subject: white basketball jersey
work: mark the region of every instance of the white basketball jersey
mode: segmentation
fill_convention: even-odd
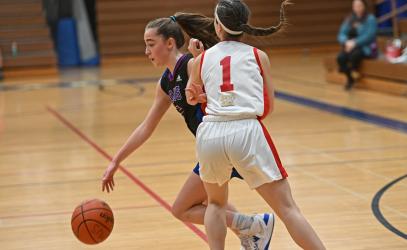
[[[207,96],[207,102],[206,113],[210,116],[247,117],[251,117],[262,116],[265,110],[264,86],[260,62],[255,48],[244,43],[233,41],[223,41],[204,52],[201,64],[201,76]]]

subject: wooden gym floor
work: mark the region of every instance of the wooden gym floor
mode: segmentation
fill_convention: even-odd
[[[58,77],[7,80],[1,87],[0,97],[0,249],[207,249],[207,244],[202,238],[203,226],[189,227],[172,217],[167,208],[174,200],[178,191],[195,164],[194,138],[186,129],[182,119],[172,107],[149,141],[122,164],[124,168],[116,174],[116,189],[112,194],[101,193],[101,177],[111,157],[145,116],[152,102],[156,82],[162,70],[153,68],[145,58],[124,60],[112,60],[98,69],[66,70]],[[289,176],[296,201],[329,249],[406,249],[407,214],[407,99],[355,89],[346,93],[340,86],[327,84],[323,77],[322,57],[326,54],[289,54],[277,53],[271,56],[274,83],[277,90],[276,110],[265,122],[273,138]],[[108,240],[95,247],[86,246],[76,240],[70,229],[70,217],[74,207],[82,201],[91,198],[102,198],[113,208],[115,216],[114,230]],[[241,211],[247,213],[270,211],[267,205],[243,181],[232,180],[230,200]],[[281,221],[277,220],[271,248],[283,250],[297,249]],[[239,241],[229,232],[227,240],[227,249],[239,249]]]

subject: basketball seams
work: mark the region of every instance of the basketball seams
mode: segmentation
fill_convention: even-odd
[[[113,229],[114,221],[113,212],[108,204],[101,200],[97,199],[91,199],[83,202],[75,208],[71,218],[71,223],[73,232],[76,237],[82,242],[86,244],[97,244],[107,239],[111,233]]]
[[[86,222],[89,221],[94,222],[102,226],[104,230],[105,229],[108,233],[107,236],[109,236],[112,230],[107,227],[102,223],[96,220],[90,219],[89,219],[82,221],[78,226],[78,235],[79,233],[80,228],[84,223],[86,227],[87,227],[87,226]],[[107,237],[101,241],[97,241],[94,239],[92,234],[88,231],[88,232],[89,234],[96,243],[99,243],[105,240],[106,238],[107,240]],[[86,229],[88,230],[88,228]]]
[[[83,212],[83,206],[81,203],[81,212],[84,225],[85,224],[87,231],[91,238],[95,243],[98,243],[94,238],[92,234],[91,234],[87,225],[86,222]],[[78,227],[78,236],[79,234],[79,225]]]
[[[99,221],[92,219],[87,219],[84,221],[82,222],[90,221],[94,222],[100,225],[109,232],[109,235],[112,230],[113,229],[110,229],[102,223]]]
[[[82,212],[82,215],[90,211],[97,210],[104,210],[109,212],[112,213],[112,210],[111,209],[103,208],[90,208],[92,209],[88,209]],[[76,215],[71,219],[71,222],[73,222],[77,217],[81,215],[81,213],[80,213]]]

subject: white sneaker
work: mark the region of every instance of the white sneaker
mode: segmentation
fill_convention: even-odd
[[[256,214],[254,217],[254,221],[251,227],[249,232],[240,235],[239,237],[241,241],[241,250],[268,250],[273,232],[274,226],[274,215],[266,213],[264,214]]]
[[[241,250],[259,250],[259,248],[257,244],[256,245],[256,240],[254,236],[242,235],[239,236],[241,243]]]

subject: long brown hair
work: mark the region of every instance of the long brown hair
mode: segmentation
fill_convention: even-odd
[[[214,19],[201,14],[195,13],[189,13],[177,12],[174,16],[176,20],[176,24],[177,22],[186,34],[190,37],[198,39],[203,43],[205,48],[209,48],[216,44],[219,40],[216,34],[214,26]]]
[[[280,11],[280,18],[279,23],[275,26],[271,26],[266,28],[260,27],[255,27],[247,23],[249,19],[251,13],[249,8],[243,1],[239,0],[220,0],[217,6],[216,11],[220,21],[229,29],[235,31],[242,31],[248,35],[257,36],[265,36],[270,35],[280,30],[284,26],[286,22],[285,13],[285,6],[289,4],[289,0],[283,0],[281,4]]]
[[[178,12],[174,15],[166,18],[159,18],[149,22],[145,28],[157,28],[157,33],[167,39],[171,37],[175,39],[177,48],[181,48],[185,44],[185,39],[182,30],[189,36],[200,40],[204,45],[205,49],[209,48],[219,42],[219,39],[216,34],[214,26],[214,19],[198,13],[188,13]],[[287,0],[282,0],[280,11],[280,18],[279,22],[276,26],[272,26],[265,28],[251,26],[248,22],[250,14],[250,11],[247,5],[241,0],[220,0],[217,5],[216,12],[220,20],[229,30],[240,31],[249,35],[256,36],[265,36],[270,35],[280,30],[286,24],[285,13],[285,6],[290,2]],[[236,36],[227,34],[232,37],[240,37],[241,35]]]
[[[196,38],[200,40],[204,45],[205,49],[209,48],[216,44],[219,41],[214,30],[213,19],[201,14],[195,13],[185,13],[178,12],[174,16],[163,18],[159,18],[151,21],[146,25],[146,29],[153,28],[157,28],[157,35],[162,35],[165,39],[172,38],[176,41],[176,45],[178,49],[184,46],[185,40],[184,36],[183,31],[190,37]]]

